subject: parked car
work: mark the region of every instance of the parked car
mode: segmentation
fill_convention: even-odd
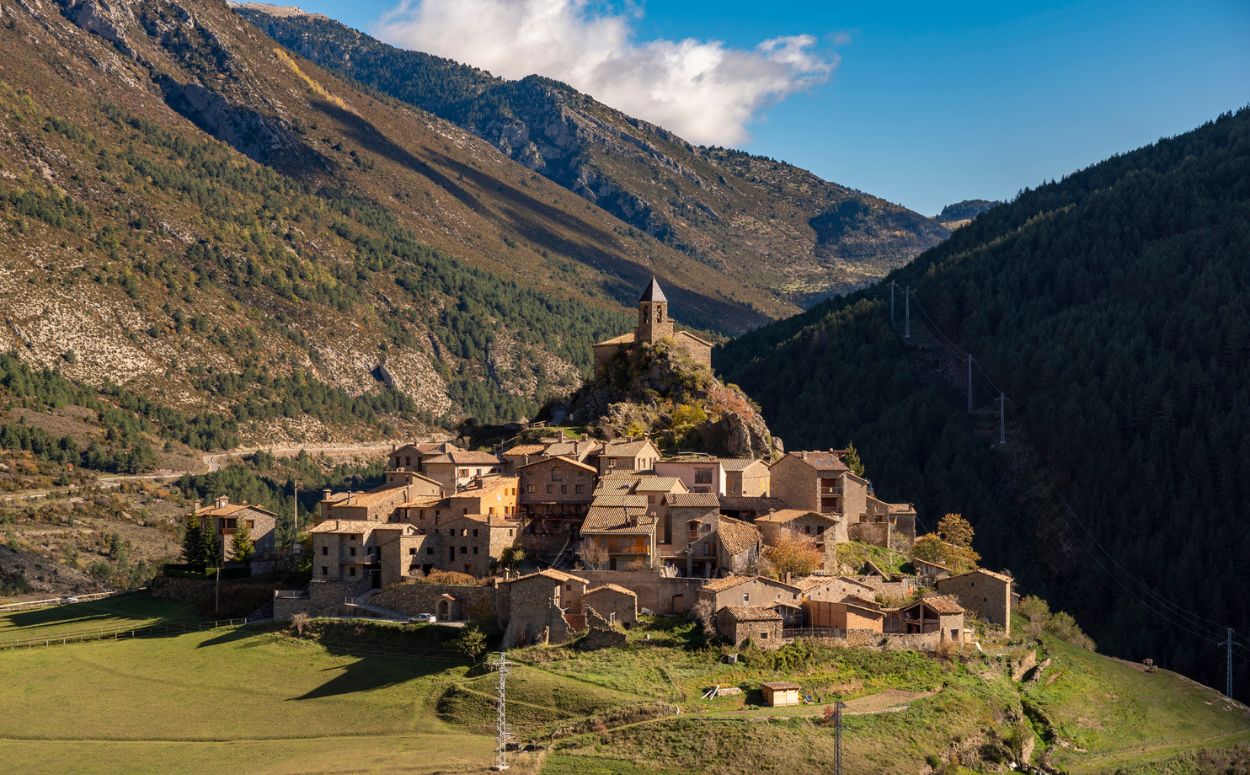
[[[79,602],[78,598],[74,596],[66,596],[62,597],[60,602],[63,604],[75,604]]]
[[[435,615],[428,613],[423,613],[412,617],[407,621],[410,623],[436,623],[437,619]]]

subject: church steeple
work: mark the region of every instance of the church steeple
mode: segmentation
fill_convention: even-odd
[[[656,278],[653,276],[650,283],[645,290],[639,300],[639,319],[635,341],[653,344],[661,338],[672,337],[674,333],[673,324],[668,314],[668,301]]]

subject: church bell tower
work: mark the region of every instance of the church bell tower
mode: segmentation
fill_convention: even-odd
[[[674,326],[668,314],[668,301],[654,276],[639,300],[639,319],[635,341],[653,344],[661,338],[672,337],[674,333]]]

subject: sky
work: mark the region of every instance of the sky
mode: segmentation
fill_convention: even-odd
[[[299,0],[300,8],[322,13],[399,46],[437,53],[514,78],[535,72],[568,82],[611,106],[662,125],[694,142],[731,146],[796,164],[821,176],[932,215],[951,202],[972,198],[1003,199],[1116,154],[1195,127],[1219,114],[1250,104],[1250,4],[1247,0],[1028,2],[746,2],[713,0]]]

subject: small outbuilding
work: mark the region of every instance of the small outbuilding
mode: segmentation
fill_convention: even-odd
[[[717,630],[719,634],[739,649],[748,640],[758,647],[765,649],[773,649],[782,646],[783,630],[783,618],[775,609],[767,607],[736,607],[726,606],[717,611],[716,620]]]
[[[764,682],[761,686],[761,690],[765,704],[773,707],[800,705],[799,691],[801,687],[798,683],[787,681]]]

